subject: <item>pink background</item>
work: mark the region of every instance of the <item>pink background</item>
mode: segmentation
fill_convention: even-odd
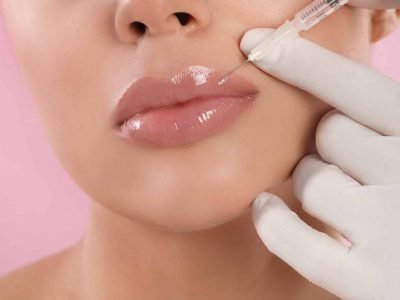
[[[19,72],[10,47],[5,34],[4,26],[0,17],[0,170],[0,275],[61,249],[77,241],[83,234],[86,223],[86,216],[88,209],[88,198],[68,176],[62,168],[49,146],[33,107],[32,100]],[[400,81],[400,29],[392,35],[375,46],[373,62],[376,67],[386,74]]]

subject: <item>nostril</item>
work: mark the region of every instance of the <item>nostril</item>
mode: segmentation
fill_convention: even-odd
[[[190,14],[182,12],[179,12],[174,14],[177,18],[179,21],[179,22],[182,26],[186,26],[191,21],[192,17]]]
[[[130,28],[135,32],[140,35],[144,35],[148,29],[148,27],[144,23],[137,21],[130,23]],[[182,12],[178,12],[173,14],[178,20],[181,25],[181,26],[185,26],[189,24],[193,18],[190,14]]]
[[[144,23],[140,22],[134,22],[130,24],[130,27],[135,31],[141,35],[142,35],[147,31],[147,27]]]

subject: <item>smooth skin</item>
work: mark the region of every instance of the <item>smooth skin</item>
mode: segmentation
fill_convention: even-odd
[[[111,113],[123,88],[134,79],[146,75],[168,77],[191,65],[201,65],[221,70],[229,70],[245,59],[238,46],[245,31],[255,27],[275,27],[309,2],[305,0],[288,1],[266,0],[126,0],[122,1],[90,0],[0,0],[2,10],[11,40],[53,148],[66,170],[92,200],[89,223],[86,233],[80,242],[62,252],[13,272],[0,280],[0,299],[210,299],[338,299],[310,283],[266,249],[255,231],[249,206],[257,194],[266,190],[278,195],[309,224],[338,238],[333,231],[303,212],[293,194],[290,175],[300,158],[315,150],[315,130],[319,120],[332,107],[304,92],[275,79],[249,64],[239,72],[259,87],[260,93],[253,108],[246,112],[229,128],[207,139],[180,147],[161,148],[148,144],[131,143],[116,136],[112,131]],[[346,7],[303,36],[331,50],[361,62],[368,63],[370,45],[395,29],[396,11],[359,9]],[[175,12],[187,12],[192,18],[187,26],[181,26],[174,16]],[[129,24],[135,21],[143,22],[149,30],[143,35],[131,30]]]

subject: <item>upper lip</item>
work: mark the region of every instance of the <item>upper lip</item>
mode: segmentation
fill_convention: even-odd
[[[170,78],[141,77],[133,82],[120,98],[114,111],[114,122],[119,126],[126,122],[135,115],[166,106],[170,106],[201,98],[226,97],[237,97],[257,94],[258,90],[254,85],[242,77],[235,74],[231,75],[228,81],[221,86],[217,83],[226,72],[220,71],[215,71],[205,67],[197,66],[192,66]]]

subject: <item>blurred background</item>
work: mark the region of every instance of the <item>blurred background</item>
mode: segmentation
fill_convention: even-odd
[[[4,26],[0,17],[0,276],[17,268],[60,250],[78,241],[85,230],[88,207],[88,198],[69,177],[58,162],[47,141],[33,106],[32,99],[19,71],[5,33]],[[373,65],[382,72],[395,79],[400,81],[400,29],[393,34],[377,44],[373,51]]]

